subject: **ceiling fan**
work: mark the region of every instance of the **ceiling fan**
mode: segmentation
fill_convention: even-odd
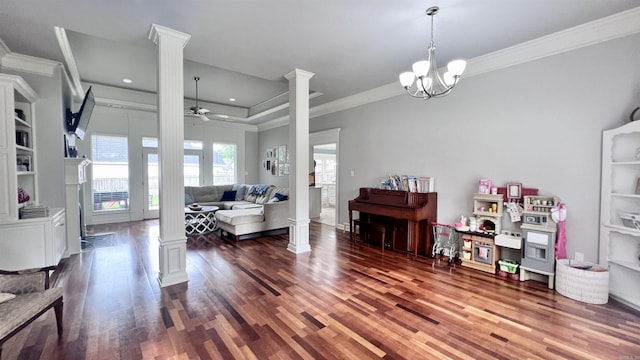
[[[196,85],[195,84],[196,92],[196,105],[185,112],[188,115],[192,115],[197,117],[204,121],[209,121],[210,119],[206,116],[210,111],[210,110],[203,108],[199,107],[198,102],[198,82],[200,78],[196,76],[194,78]]]

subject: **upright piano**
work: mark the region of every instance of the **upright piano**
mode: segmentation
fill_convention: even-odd
[[[353,211],[359,211],[360,223],[383,223],[396,228],[398,237],[395,250],[413,252],[415,256],[419,254],[430,255],[433,243],[433,237],[431,223],[437,221],[437,192],[424,193],[368,188],[360,188],[359,196],[348,203],[351,236],[353,237]]]

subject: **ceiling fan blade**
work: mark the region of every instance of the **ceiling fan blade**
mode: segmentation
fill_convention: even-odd
[[[210,119],[206,116],[205,115],[200,113],[196,113],[195,116],[196,116],[202,120],[205,121],[210,121]]]
[[[210,110],[203,108],[198,108],[198,111],[197,109],[196,113],[204,115],[205,114],[209,113],[210,111]]]

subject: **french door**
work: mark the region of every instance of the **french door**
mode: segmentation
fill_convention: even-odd
[[[159,218],[159,165],[157,149],[153,148],[143,148],[143,195],[143,215],[144,219]]]
[[[159,160],[156,148],[143,148],[143,172],[144,184],[143,217],[146,219],[158,218],[160,205],[159,190]],[[203,152],[200,150],[190,150],[184,149],[184,182],[185,186],[198,186],[202,184],[203,180],[202,162]]]

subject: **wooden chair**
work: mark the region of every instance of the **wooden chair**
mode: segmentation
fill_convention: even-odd
[[[15,298],[0,303],[0,358],[3,345],[6,341],[48,310],[54,308],[56,318],[58,337],[63,334],[63,292],[61,288],[49,288],[49,272],[55,270],[55,266],[46,268],[25,270],[21,271],[6,271],[0,270],[0,293],[7,293],[14,294]]]

